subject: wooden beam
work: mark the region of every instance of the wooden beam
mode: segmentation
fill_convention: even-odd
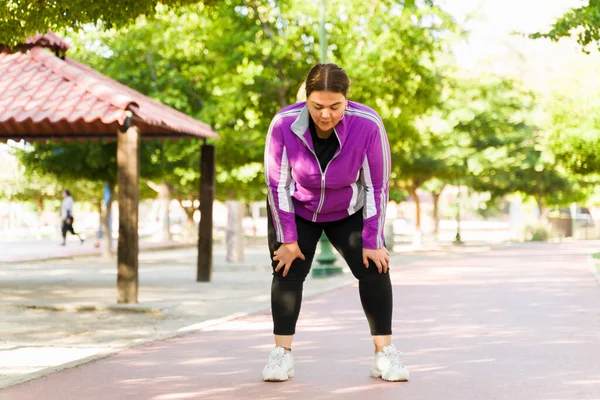
[[[201,172],[200,183],[200,214],[198,246],[197,282],[209,282],[211,278],[212,266],[212,254],[213,238],[212,234],[213,228],[213,204],[215,192],[215,150],[214,146],[205,144],[202,145],[200,167]]]
[[[117,155],[117,167],[119,218],[119,229],[117,265],[118,269],[117,282],[117,303],[138,303],[138,254],[139,250],[138,223],[139,181],[139,132],[137,127],[131,126],[124,132],[118,132]]]

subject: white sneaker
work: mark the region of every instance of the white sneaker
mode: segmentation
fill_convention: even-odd
[[[275,347],[270,353],[268,362],[263,371],[262,376],[264,381],[285,381],[294,376],[294,362],[291,353],[286,353],[283,347]]]
[[[387,381],[407,381],[409,378],[409,372],[407,367],[403,365],[400,359],[400,352],[397,351],[393,345],[388,345],[383,348],[383,351],[374,355],[370,375],[373,377],[380,377]]]

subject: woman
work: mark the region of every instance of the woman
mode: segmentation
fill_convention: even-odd
[[[81,235],[75,232],[73,226],[74,219],[73,216],[73,209],[74,201],[69,190],[65,189],[62,192],[62,196],[63,198],[61,206],[61,212],[62,224],[61,231],[63,240],[61,245],[64,246],[66,245],[66,235],[68,231],[73,235],[77,235],[82,245],[84,240]]]
[[[269,214],[269,245],[273,269],[271,300],[276,348],[271,351],[268,362],[263,371],[263,381],[284,381],[293,376],[294,370],[291,348],[301,304],[303,283],[309,272],[318,241],[323,231],[343,257],[359,282],[359,291],[362,305],[368,321],[375,349],[370,375],[390,381],[408,381],[409,373],[391,342],[392,308],[392,289],[389,274],[389,254],[384,245],[384,225],[388,194],[388,181],[391,167],[389,145],[382,121],[377,113],[364,105],[347,100],[350,81],[344,70],[334,64],[317,64],[309,72],[306,82],[306,101],[289,106],[278,112],[272,120],[266,140],[265,157],[265,177],[267,182]]]

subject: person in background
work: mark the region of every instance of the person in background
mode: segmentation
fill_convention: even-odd
[[[65,189],[62,192],[62,196],[63,198],[61,206],[61,212],[62,226],[61,231],[63,240],[61,245],[64,246],[66,245],[66,235],[68,231],[73,235],[77,235],[82,245],[84,240],[80,234],[76,233],[73,227],[74,218],[73,217],[73,209],[74,201],[71,195],[69,190]]]
[[[273,271],[271,290],[271,305],[275,346],[263,371],[263,381],[285,381],[294,375],[294,364],[291,352],[292,342],[301,306],[303,284],[310,270],[317,244],[323,232],[345,260],[359,284],[359,293],[363,309],[367,318],[374,346],[370,375],[388,381],[407,381],[409,372],[391,341],[393,300],[389,268],[390,255],[384,244],[384,225],[388,196],[388,185],[391,165],[388,138],[381,118],[374,110],[362,104],[347,100],[350,81],[345,71],[335,64],[316,64],[308,74],[305,86],[307,100],[282,109],[273,118],[266,138],[265,151],[265,174],[268,198],[268,239]]]

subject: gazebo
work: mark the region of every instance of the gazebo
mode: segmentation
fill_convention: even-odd
[[[198,281],[209,281],[212,264],[212,206],[214,195],[214,147],[206,143],[207,138],[220,138],[210,126],[149,98],[136,91],[101,74],[89,67],[66,57],[69,44],[51,32],[27,39],[26,43],[13,50],[0,49],[0,140],[35,141],[52,139],[59,140],[95,140],[100,139],[117,140],[119,231],[117,255],[117,303],[136,303],[138,288],[138,260],[139,142],[141,137],[167,138],[171,137],[190,136],[204,139],[201,158],[200,210],[201,214],[198,248]]]

